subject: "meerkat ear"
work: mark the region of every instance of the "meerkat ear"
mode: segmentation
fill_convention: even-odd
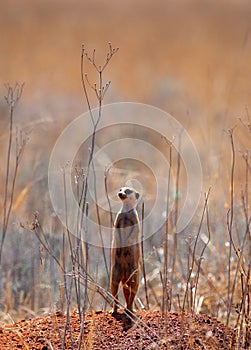
[[[136,199],[138,199],[140,195],[139,194],[137,191],[135,194]]]

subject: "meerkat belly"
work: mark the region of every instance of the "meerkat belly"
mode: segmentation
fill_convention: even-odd
[[[136,245],[134,246],[118,248],[116,249],[115,258],[115,264],[116,268],[120,271],[121,275],[130,277],[129,276],[137,269],[138,269],[139,259],[139,247],[140,246]]]

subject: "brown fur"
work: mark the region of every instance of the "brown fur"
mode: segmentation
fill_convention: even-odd
[[[129,311],[133,312],[133,303],[138,290],[139,280],[139,261],[140,251],[138,242],[140,230],[138,214],[135,208],[130,209],[132,210],[118,213],[115,221],[113,235],[113,241],[111,255],[111,268],[110,287],[112,295],[116,300],[118,297],[118,292],[119,284],[122,284],[123,293],[126,301],[126,306]],[[114,305],[113,312],[117,313],[117,304],[114,300]]]

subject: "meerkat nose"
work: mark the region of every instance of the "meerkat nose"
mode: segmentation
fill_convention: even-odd
[[[118,195],[120,199],[125,199],[126,198],[126,194],[125,194],[121,192],[119,192]]]

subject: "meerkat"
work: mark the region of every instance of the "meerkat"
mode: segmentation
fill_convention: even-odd
[[[133,303],[138,290],[139,282],[139,264],[140,250],[139,243],[140,227],[138,214],[136,208],[140,194],[133,189],[128,187],[123,187],[118,191],[118,196],[122,202],[122,207],[116,217],[114,224],[111,257],[110,289],[114,299],[113,310],[113,314],[117,313],[118,306],[116,300],[118,297],[118,292],[119,284],[122,283],[122,288],[126,303],[127,310],[133,313]]]

